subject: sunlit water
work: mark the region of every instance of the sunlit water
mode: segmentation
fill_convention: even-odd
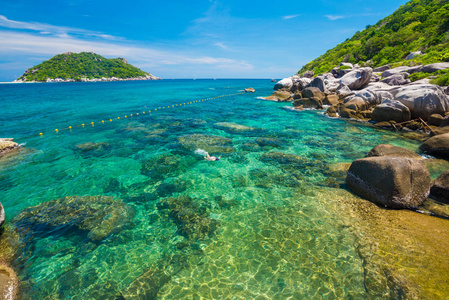
[[[358,252],[355,237],[341,224],[339,212],[327,207],[314,191],[328,187],[338,187],[344,183],[344,176],[336,176],[332,167],[362,157],[375,145],[386,142],[416,150],[418,144],[396,134],[360,124],[331,119],[316,111],[291,111],[291,103],[277,103],[256,99],[270,94],[273,84],[268,80],[165,80],[146,82],[40,84],[0,85],[0,137],[13,137],[28,149],[0,165],[0,183],[1,201],[6,210],[8,227],[16,229],[19,247],[13,264],[22,282],[21,296],[25,299],[208,299],[337,299],[364,299],[371,295],[365,286],[364,263]],[[254,87],[257,93],[247,93],[184,105],[179,104],[229,94],[241,93],[245,87]],[[67,196],[107,196],[111,197],[72,198],[22,212],[24,209]],[[217,162],[206,161],[194,151],[200,148],[222,158]]]

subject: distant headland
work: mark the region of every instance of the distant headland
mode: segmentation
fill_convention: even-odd
[[[18,78],[14,82],[18,83],[23,82],[87,82],[110,81],[149,80],[160,80],[161,78],[157,77],[134,66],[128,63],[125,58],[107,59],[98,54],[91,52],[85,52],[77,53],[68,52],[54,56],[50,59],[45,61],[38,65],[26,70],[23,75]]]

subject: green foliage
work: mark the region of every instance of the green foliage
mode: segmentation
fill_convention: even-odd
[[[351,67],[343,65],[339,67],[339,70],[351,69]]]
[[[411,74],[408,78],[409,79],[413,82],[427,77],[429,76],[429,73],[419,72]]]
[[[80,53],[70,53],[60,54],[31,68],[24,73],[19,79],[25,78],[28,81],[45,81],[49,78],[53,79],[57,78],[68,79],[72,79],[79,81],[83,76],[90,79],[95,78],[109,77],[126,78],[131,78],[149,75],[149,73],[143,71],[125,62],[122,58],[108,59],[94,53],[82,52]]]
[[[449,85],[449,69],[444,69],[446,70],[440,70],[436,72],[432,73],[419,72],[411,74],[408,78],[413,82],[418,80],[432,76],[437,77],[433,79],[432,78],[431,83],[443,86]]]
[[[445,86],[449,85],[449,70],[445,69],[447,70],[442,70],[437,72],[436,76],[438,77],[436,78],[431,80],[431,83],[436,84],[441,86]],[[435,75],[435,73],[432,73],[432,75]]]
[[[298,73],[302,74],[306,71],[311,70],[318,74],[328,72],[333,68],[343,62],[357,63],[370,61],[373,67],[396,63],[400,65],[409,64],[426,64],[444,61],[449,61],[449,15],[449,0],[412,0],[401,6],[391,15],[381,20],[375,25],[368,25],[363,31],[355,33],[353,37],[338,45],[304,66]],[[403,61],[408,53],[421,50],[423,54],[411,60]]]

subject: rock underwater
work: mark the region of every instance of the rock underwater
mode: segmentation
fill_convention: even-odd
[[[27,236],[31,237],[38,233],[45,234],[50,234],[55,231],[55,227],[59,230],[67,230],[70,228],[76,228],[87,233],[87,238],[93,241],[98,241],[103,239],[114,233],[120,232],[124,227],[130,223],[134,216],[134,209],[123,202],[107,196],[70,196],[46,202],[34,207],[27,208],[17,215],[12,221],[13,226],[17,229],[21,236]]]

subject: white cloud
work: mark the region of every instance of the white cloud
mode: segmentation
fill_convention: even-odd
[[[295,18],[300,16],[300,14],[295,14],[297,15],[287,15],[282,17],[283,20],[286,20]]]
[[[325,17],[332,21],[340,19],[345,18],[345,16],[337,15],[325,15]]]
[[[230,48],[221,42],[217,42],[213,45],[216,46],[222,49],[227,50]]]
[[[98,37],[103,39],[112,40],[123,40],[123,38],[105,34],[100,32],[93,31],[77,28],[58,26],[43,23],[33,22],[26,22],[11,20],[4,16],[0,14],[0,27],[4,27],[13,29],[28,30],[37,31],[46,34],[51,34],[59,36],[67,35],[71,34],[76,35],[80,35],[88,37]]]
[[[68,51],[75,52],[87,52],[92,51],[101,55],[112,57],[125,57],[130,61],[145,64],[149,62],[154,66],[169,65],[184,65],[188,64],[201,65],[214,65],[218,67],[234,68],[237,70],[248,70],[254,67],[245,61],[227,58],[203,56],[198,57],[186,55],[171,51],[161,51],[138,45],[131,44],[130,42],[123,43],[108,41],[90,41],[66,35],[56,36],[45,36],[27,33],[6,31],[0,30],[0,54],[7,56],[27,56],[32,55],[51,56]]]

